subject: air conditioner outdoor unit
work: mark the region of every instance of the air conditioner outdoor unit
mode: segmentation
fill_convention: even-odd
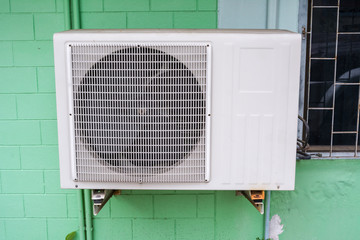
[[[74,30],[54,34],[57,107],[61,184],[62,188],[111,189],[191,189],[216,190],[294,190],[295,171],[301,36],[295,33],[278,30]]]

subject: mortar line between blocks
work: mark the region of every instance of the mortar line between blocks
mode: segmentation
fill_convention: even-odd
[[[35,30],[35,17],[33,12],[32,14],[32,18],[33,22],[32,23],[33,27],[32,25],[33,29],[33,41],[36,41]]]
[[[35,68],[36,72],[35,70],[36,84],[36,88],[38,94],[39,92],[39,80],[38,82],[39,74],[38,75],[39,68],[37,67]]]
[[[40,140],[41,146],[43,144],[42,133],[42,125],[40,119],[39,122],[39,128],[40,136]]]
[[[175,240],[177,239],[177,234],[176,227],[177,219],[174,219],[174,230]]]

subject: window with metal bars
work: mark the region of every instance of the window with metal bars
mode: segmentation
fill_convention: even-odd
[[[359,103],[360,83],[360,1],[354,0],[309,0],[308,20],[306,92],[305,114],[310,126],[310,151],[321,153],[317,156],[328,157],[358,156],[360,152],[359,147],[359,117],[360,101]]]

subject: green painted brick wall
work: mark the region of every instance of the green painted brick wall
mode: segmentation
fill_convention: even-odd
[[[75,191],[60,189],[59,178],[56,113],[55,90],[52,38],[52,33],[64,30],[63,0],[0,0],[0,207],[0,239],[64,239],[67,233],[78,229],[78,206]],[[127,191],[121,196],[112,199],[99,216],[94,217],[94,239],[212,239],[215,235],[215,192],[135,191]],[[80,0],[82,28],[217,28],[217,2],[200,0],[174,0],[170,1],[154,0]],[[253,237],[261,235],[261,227],[253,229]],[[207,232],[201,231],[196,226],[207,228]],[[250,208],[253,215],[260,219],[256,212]]]
[[[282,218],[285,230],[280,239],[303,239],[320,240],[327,239],[331,240],[342,239],[350,240],[359,238],[360,230],[358,227],[360,220],[360,210],[357,199],[360,199],[360,159],[348,159],[342,160],[337,159],[335,160],[323,160],[301,161],[297,162],[296,179],[296,191],[282,192],[272,192],[272,214],[278,214]]]
[[[63,239],[68,233],[78,229],[78,207],[75,191],[60,189],[59,178],[53,56],[51,37],[53,32],[64,30],[63,0],[0,0],[0,182],[0,239],[46,239],[50,240]],[[263,218],[243,197],[236,197],[232,191],[123,191],[123,195],[113,197],[97,217],[93,217],[94,231],[94,239],[192,239],[209,239],[250,240],[263,235]],[[359,234],[357,226],[359,214],[357,204],[359,182],[360,160],[323,161],[298,162],[296,185],[296,192],[273,192],[272,214],[278,213],[282,218],[285,225],[285,231],[279,239],[356,239]],[[80,0],[82,28],[217,28],[217,0]],[[338,231],[339,220],[346,227]]]
[[[130,0],[93,0],[87,1],[83,0],[81,6],[81,22],[82,28],[169,28],[217,28],[217,1],[215,0],[165,0],[138,0],[134,1]]]

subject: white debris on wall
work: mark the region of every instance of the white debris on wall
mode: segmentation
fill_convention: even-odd
[[[283,225],[281,224],[281,220],[280,216],[276,214],[271,219],[269,225],[269,238],[272,240],[279,240],[279,235],[284,231],[283,229]]]

